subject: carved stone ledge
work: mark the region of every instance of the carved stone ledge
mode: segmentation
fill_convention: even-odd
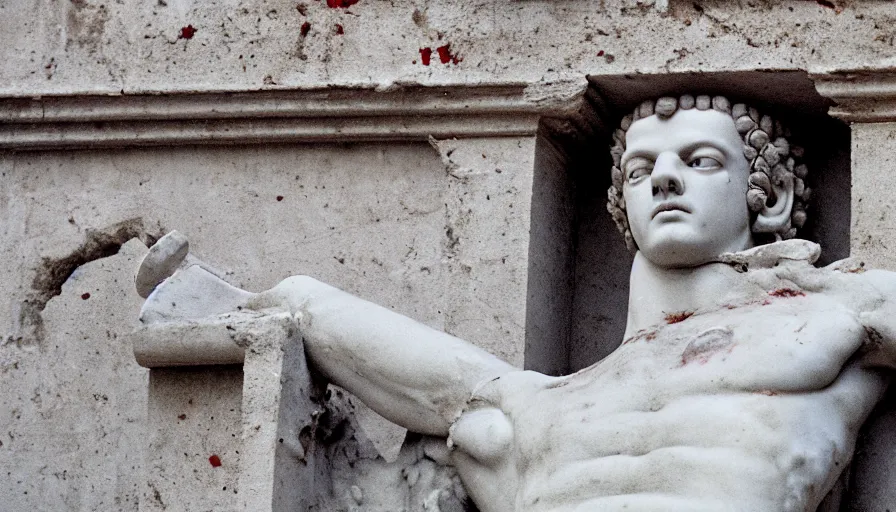
[[[573,114],[581,105],[586,84],[582,83],[478,85],[460,85],[433,87],[396,86],[382,90],[371,88],[335,88],[304,90],[271,90],[252,92],[191,93],[164,95],[17,97],[0,98],[0,149],[21,150],[66,149],[223,143],[330,142],[398,140],[427,140],[430,136],[438,138],[535,135],[542,116],[561,117]]]
[[[302,343],[290,314],[233,313],[195,322],[153,324],[132,334],[138,363],[151,368],[149,391],[149,448],[146,452],[148,496],[156,496],[146,502],[148,510],[163,510],[166,503],[175,503],[186,509],[219,509],[277,511],[308,509],[318,500],[317,487],[327,488],[326,475],[316,473],[314,439],[320,407],[311,400],[312,386],[304,355]],[[189,491],[182,485],[189,480]]]
[[[887,70],[847,70],[814,74],[810,77],[815,81],[817,92],[837,103],[829,111],[830,115],[851,123],[875,123],[896,121],[896,69]]]
[[[243,364],[245,347],[237,342],[237,335],[258,320],[254,317],[243,314],[228,314],[210,318],[204,322],[191,322],[160,324],[151,325],[137,330],[131,335],[133,342],[135,358],[139,365],[149,368],[177,366],[191,366],[229,364]]]

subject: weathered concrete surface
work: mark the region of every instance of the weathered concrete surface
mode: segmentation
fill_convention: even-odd
[[[531,154],[524,140],[499,140],[493,145],[457,150],[452,159],[476,157],[475,166],[462,162],[449,173],[433,149],[425,145],[322,147],[183,148],[178,150],[8,154],[3,158],[2,203],[7,221],[2,232],[3,272],[8,290],[0,304],[3,337],[15,341],[24,331],[12,322],[37,273],[44,271],[39,258],[64,259],[79,248],[88,230],[103,230],[126,219],[143,219],[136,231],[158,233],[176,227],[189,236],[197,254],[232,276],[235,285],[255,291],[270,287],[289,275],[308,274],[462,337],[499,347],[522,333],[507,327],[488,332],[478,313],[485,307],[509,325],[522,324],[524,299],[513,297],[525,288],[529,180],[524,167]],[[521,364],[522,351],[502,347],[500,355]],[[501,281],[500,287],[482,287],[479,271]],[[467,311],[466,298],[480,301],[476,316]],[[22,339],[20,343],[35,344],[35,339]],[[509,162],[503,170],[496,162]]]
[[[892,190],[896,183],[896,158],[893,153],[896,148],[896,123],[852,124],[852,184],[851,255],[861,259],[871,268],[896,269],[896,257],[893,250],[896,246],[893,204],[884,191]],[[892,389],[886,399],[872,415],[858,444],[852,475],[855,485],[850,511],[887,509],[896,501],[892,477],[896,464],[896,436],[892,427],[896,422],[896,396]]]
[[[896,212],[892,201],[884,191],[892,190],[896,185],[896,155],[893,151],[896,146],[896,123],[878,123],[874,124],[855,124],[852,128],[852,201],[853,205],[851,233],[851,244],[852,256],[860,258],[873,268],[896,269]]]
[[[744,4],[721,0],[695,2],[671,1],[668,10],[656,10],[649,0],[532,1],[515,3],[453,0],[400,2],[361,0],[348,8],[329,8],[327,2],[315,0],[275,0],[203,2],[182,0],[108,2],[104,0],[24,0],[0,4],[0,63],[0,94],[30,95],[81,92],[126,93],[144,91],[247,89],[363,84],[474,82],[551,82],[594,74],[704,70],[885,67],[895,65],[892,28],[896,18],[891,2],[843,0],[829,2],[764,0]],[[421,48],[432,50],[429,66],[424,64]],[[442,51],[447,62],[443,65],[438,48],[451,45]]]
[[[148,410],[145,426],[146,436],[142,444],[146,467],[141,482],[140,510],[155,511],[178,510],[236,510],[244,496],[240,494],[240,470],[242,462],[241,446],[238,442],[242,434],[241,415],[242,368],[236,365],[186,368],[154,369],[150,371]]]
[[[514,365],[523,366],[524,349],[530,215],[535,138],[507,138],[431,141],[441,157],[449,176],[445,207],[447,214],[444,233],[447,240],[441,260],[448,274],[439,293],[453,306],[444,324],[445,331],[471,341]],[[421,246],[417,245],[410,257],[417,260]],[[462,295],[473,300],[458,300]]]
[[[0,206],[3,220],[0,241],[4,295],[0,303],[0,319],[4,431],[0,436],[0,461],[8,468],[2,494],[13,509],[132,509],[143,494],[140,464],[146,416],[147,373],[134,363],[131,347],[116,341],[134,328],[141,300],[132,287],[137,253],[130,249],[67,274],[85,260],[107,255],[132,236],[151,238],[176,227],[188,236],[196,253],[246,290],[262,290],[293,274],[308,274],[479,344],[516,364],[522,364],[532,147],[530,139],[508,138],[484,142],[448,141],[437,143],[438,151],[426,144],[316,146],[222,147],[3,154],[0,160]],[[209,469],[208,454],[193,451],[197,469]],[[29,301],[48,299],[46,309],[29,308]],[[384,425],[381,440],[396,432]],[[54,288],[64,281],[61,296],[53,297]],[[144,493],[149,507],[156,493]],[[385,451],[396,452],[395,440]],[[372,456],[370,475],[378,463]]]
[[[5,510],[134,510],[141,499],[143,484],[143,455],[147,398],[147,371],[137,366],[126,338],[141,304],[130,290],[133,268],[146,249],[137,240],[123,247],[118,255],[83,265],[62,285],[61,294],[49,301],[42,314],[44,334],[40,342],[0,345],[0,381],[4,390],[0,397],[0,468],[0,502]],[[25,245],[22,239],[13,244],[8,238],[3,244],[6,273],[22,272],[23,260],[33,254],[12,255],[13,246]],[[3,229],[22,227],[18,223],[6,221]],[[4,329],[9,328],[8,317],[3,318]],[[6,288],[6,295],[14,294],[13,288]],[[9,204],[10,197],[4,195],[4,203]],[[9,174],[1,182],[11,182]]]

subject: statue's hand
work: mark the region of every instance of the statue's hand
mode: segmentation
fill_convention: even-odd
[[[147,299],[141,310],[140,321],[145,324],[192,321],[237,310],[243,306],[254,294],[232,286],[223,279],[221,273],[189,254],[189,244],[185,236],[173,230],[157,241],[149,250],[141,262],[135,277],[135,284],[139,294]]]
[[[141,262],[135,276],[135,285],[139,295],[144,298],[148,298],[155,288],[175,273],[183,264],[189,253],[189,243],[186,237],[174,229],[151,246]]]

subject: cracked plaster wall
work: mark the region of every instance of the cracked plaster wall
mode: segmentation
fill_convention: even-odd
[[[23,0],[0,2],[0,94],[26,96],[90,91],[106,93],[185,90],[253,90],[262,88],[368,84],[381,87],[396,83],[552,82],[581,79],[586,74],[652,73],[669,71],[883,67],[896,65],[893,28],[896,13],[888,0],[705,0],[699,1],[669,0],[667,9],[657,9],[650,0],[585,0],[506,2],[451,0],[398,2],[387,0],[344,2],[313,0],[198,1],[190,0]],[[349,8],[327,7],[347,3]]]
[[[262,290],[293,274],[308,274],[480,345],[517,364],[521,364],[525,300],[532,142],[525,138],[505,138],[470,144],[448,141],[427,143],[295,146],[185,147],[175,149],[10,153],[0,154],[0,271],[4,293],[0,303],[0,383],[5,391],[0,402],[0,485],[0,500],[11,509],[134,509],[139,501],[154,498],[140,486],[147,386],[146,371],[136,365],[124,336],[134,328],[141,301],[133,289],[132,273],[141,254],[130,241],[125,247],[85,252],[85,242],[97,233],[116,234],[126,220],[119,244],[131,234],[149,239],[175,227],[189,237],[195,254],[227,273],[234,284],[250,290]],[[60,295],[50,295],[40,316],[43,328],[35,332],[19,321],[22,304],[34,295],[47,295],[34,284],[53,281],[47,262],[67,261],[74,255],[89,257],[113,254],[79,267],[61,283]],[[384,462],[375,456],[366,456],[360,482],[340,481],[345,494],[355,483],[366,490],[378,487],[363,478],[386,478],[373,469]],[[369,415],[359,419],[375,440],[395,443],[395,431]],[[397,454],[398,447],[376,447],[400,459],[393,467],[394,474],[423,459]],[[419,499],[435,499],[418,489]],[[196,467],[213,470],[206,461]]]

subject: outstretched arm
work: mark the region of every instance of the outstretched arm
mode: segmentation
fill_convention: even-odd
[[[458,417],[477,384],[515,370],[512,366],[474,345],[306,276],[297,276],[287,279],[271,290],[259,294],[249,305],[254,309],[287,305],[296,317],[304,340],[306,354],[313,365],[334,383],[345,388],[382,416],[413,431],[432,435],[447,436],[449,427]]]

